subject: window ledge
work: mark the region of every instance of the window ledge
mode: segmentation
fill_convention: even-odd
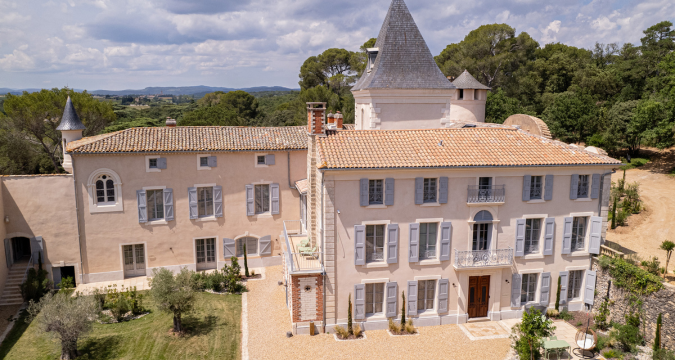
[[[159,220],[154,220],[148,221],[144,224],[146,225],[167,225],[168,223],[167,221],[162,219],[157,219]]]
[[[121,212],[123,211],[123,207],[121,202],[117,204],[105,205],[99,205],[93,204],[95,205],[90,206],[90,213],[96,213],[117,212]]]
[[[206,217],[203,217],[195,219],[196,221],[200,222],[217,221],[217,218],[214,216],[210,216]]]
[[[372,204],[374,205],[370,205],[366,206],[366,208],[373,209],[382,209],[387,208],[387,205],[381,204]]]
[[[594,200],[590,198],[578,198],[576,199],[575,200],[575,201],[582,202],[588,202]]]
[[[255,167],[258,168],[266,168],[270,166],[271,165],[263,164],[256,164]]]
[[[546,201],[542,199],[535,199],[527,201],[527,203],[543,203]]]
[[[420,204],[420,206],[425,207],[437,207],[441,205],[437,202],[433,203],[426,203]]]
[[[368,268],[385,268],[389,266],[389,264],[385,262],[374,262],[370,263],[366,263],[363,267]]]
[[[251,216],[251,217],[256,218],[273,218],[273,216],[270,212],[266,212],[264,213],[256,214]]]
[[[546,257],[542,254],[528,254],[522,257],[525,259],[543,259]]]
[[[583,251],[575,251],[565,255],[573,257],[589,257],[591,254],[587,252]]]
[[[440,265],[441,263],[441,261],[437,259],[430,259],[428,260],[420,260],[418,264],[422,266],[436,265]]]
[[[417,316],[422,318],[425,317],[434,317],[439,316],[438,312],[435,310],[428,310],[420,313],[418,312]]]
[[[198,170],[211,170],[211,167],[205,166],[198,166]]]
[[[146,172],[161,172],[161,169],[157,168],[146,168]]]
[[[371,315],[366,315],[365,320],[368,321],[378,321],[387,320],[387,317],[383,314],[375,314]]]

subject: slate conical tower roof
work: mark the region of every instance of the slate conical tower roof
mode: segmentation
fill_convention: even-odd
[[[83,130],[87,128],[82,124],[69,96],[59,125],[56,129],[61,131],[68,130]]]
[[[409,11],[403,0],[393,0],[386,16],[375,45],[379,49],[372,72],[364,72],[362,76],[352,89],[352,91],[370,89],[451,89],[455,88],[439,69]]]
[[[466,70],[452,82],[455,87],[459,89],[479,89],[490,90],[491,88],[482,84],[476,79]]]

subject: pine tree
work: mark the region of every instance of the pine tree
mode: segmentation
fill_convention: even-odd
[[[349,335],[353,335],[352,316],[352,310],[351,293],[349,294],[348,303],[348,311],[347,328]]]
[[[661,347],[661,333],[662,319],[662,315],[660,312],[657,319],[656,328],[656,330],[653,347],[654,352],[658,351]]]
[[[401,325],[402,327],[405,326],[406,321],[406,317],[405,298],[405,293],[406,292],[402,291],[402,299],[401,318]]]
[[[249,275],[249,271],[247,263],[247,255],[246,244],[243,244],[244,259],[245,271],[245,275],[247,278],[251,275]]]
[[[612,216],[611,229],[615,229],[616,227],[616,221],[617,211],[616,213],[617,205],[617,198],[615,195],[614,199],[612,212]]]
[[[561,288],[561,278],[559,275],[557,283],[557,289],[555,305],[555,310],[558,311],[559,311],[560,300]]]

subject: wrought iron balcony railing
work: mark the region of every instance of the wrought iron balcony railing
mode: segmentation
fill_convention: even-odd
[[[512,248],[507,248],[507,249],[468,251],[459,251],[455,248],[455,261],[454,265],[456,269],[465,268],[473,268],[494,267],[509,266],[513,264],[514,253]]]
[[[482,186],[480,185],[470,185],[468,188],[468,192],[467,203],[493,203],[504,202],[505,196],[505,185]]]

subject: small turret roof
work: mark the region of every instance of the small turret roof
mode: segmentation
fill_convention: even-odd
[[[466,70],[452,82],[455,87],[459,89],[479,89],[490,90],[491,88],[482,84],[477,80]]]
[[[65,108],[59,125],[56,129],[61,131],[74,130],[83,130],[87,128],[82,124],[69,96],[67,100]]]
[[[453,85],[443,74],[436,63],[412,16],[403,0],[393,0],[386,16],[375,45],[378,51],[374,66],[370,72],[365,72],[352,89],[353,91],[369,89],[454,89]]]

